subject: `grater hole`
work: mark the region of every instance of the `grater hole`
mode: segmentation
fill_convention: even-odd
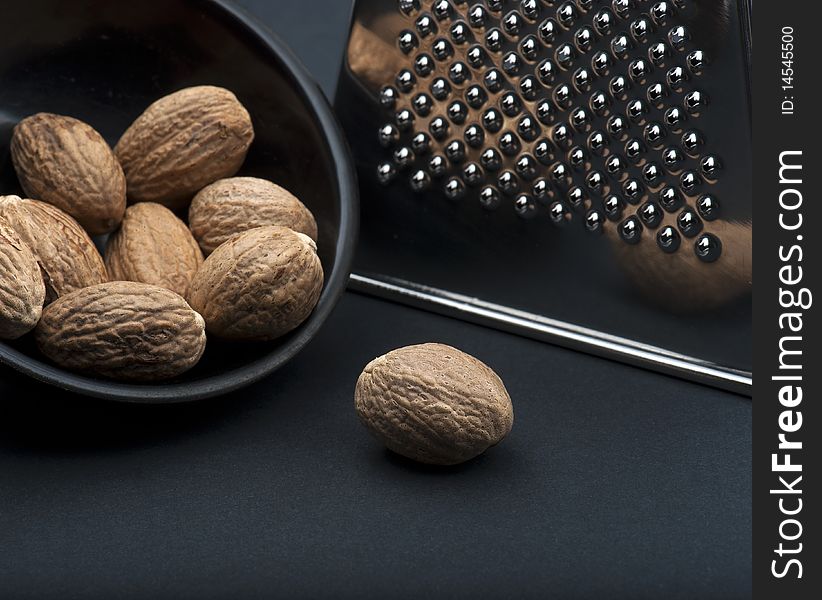
[[[464,133],[464,139],[467,145],[473,148],[480,148],[484,141],[485,135],[483,130],[478,124],[471,124],[466,129]]]
[[[695,75],[701,75],[704,68],[706,59],[703,50],[694,50],[687,55],[686,62],[691,72]]]
[[[694,192],[702,182],[700,176],[694,171],[685,171],[680,177],[680,184],[683,190],[688,194],[690,194]]]
[[[685,45],[690,38],[690,34],[683,24],[672,28],[668,34],[668,39],[672,47],[677,50],[680,51],[684,50]]]
[[[487,102],[488,96],[484,89],[480,86],[475,84],[468,88],[466,91],[465,97],[468,104],[471,108],[478,109],[482,107]]]
[[[513,172],[509,171],[503,171],[498,177],[497,183],[503,194],[511,196],[517,193],[520,188],[519,180]]]
[[[482,164],[485,169],[492,171],[496,171],[500,169],[502,165],[502,158],[499,152],[493,148],[489,148],[484,150],[480,158]]]
[[[596,36],[593,29],[587,26],[585,26],[576,31],[574,38],[575,44],[577,49],[581,54],[585,54],[591,50],[596,39]]]
[[[702,229],[702,222],[694,211],[690,208],[685,208],[677,217],[677,226],[684,236],[690,238],[695,237]]]
[[[532,22],[536,21],[539,17],[540,9],[538,4],[536,0],[521,0],[520,5],[520,9],[525,17]]]
[[[674,11],[670,3],[665,1],[655,3],[651,10],[651,15],[654,21],[657,25],[662,27],[665,26],[673,15]]]
[[[377,178],[380,183],[385,184],[389,183],[396,175],[396,169],[393,164],[388,162],[384,162],[379,164],[377,168]]]
[[[632,48],[631,40],[628,35],[624,33],[619,33],[611,40],[611,51],[615,59],[620,60],[624,60],[628,58],[629,52]]]
[[[466,165],[463,170],[463,176],[466,183],[471,187],[475,187],[483,183],[485,178],[485,174],[480,166],[476,163],[471,162]]]
[[[553,193],[550,185],[547,180],[543,178],[539,178],[533,183],[532,190],[532,194],[537,198],[541,200],[548,198],[553,197]]]
[[[468,25],[463,21],[456,21],[449,27],[449,32],[451,39],[455,45],[463,45],[468,43],[472,38],[472,34]]]
[[[556,14],[557,21],[566,29],[570,29],[579,17],[579,12],[576,6],[573,2],[569,1],[564,3],[557,9]]]
[[[444,140],[448,133],[449,125],[446,119],[440,116],[437,116],[430,121],[429,126],[429,131],[433,138],[439,141]]]
[[[572,220],[572,214],[562,202],[558,201],[554,201],[549,208],[549,217],[554,224],[558,226],[564,226]]]
[[[602,233],[603,229],[603,223],[605,219],[601,211],[594,209],[590,209],[586,215],[585,220],[585,227],[588,232],[593,233]]]
[[[512,37],[516,37],[525,25],[524,20],[521,14],[515,10],[512,10],[503,17],[502,22],[502,27],[505,32]]]
[[[684,203],[684,201],[678,189],[671,186],[666,186],[659,192],[659,202],[665,211],[672,213],[681,208]]]
[[[411,149],[407,147],[400,147],[394,151],[393,156],[395,165],[401,170],[405,169],[411,165],[415,159],[415,155]]]
[[[431,140],[429,135],[423,132],[419,132],[412,138],[411,145],[412,150],[419,156],[430,152]]]
[[[422,192],[429,188],[431,184],[431,178],[429,174],[423,170],[418,170],[413,173],[409,180],[410,187],[416,192]]]
[[[465,146],[461,140],[451,140],[445,147],[445,152],[446,156],[451,163],[456,165],[462,163],[466,158]]]
[[[401,12],[407,16],[411,16],[420,10],[419,0],[399,0],[398,5]]]
[[[720,239],[710,233],[706,233],[699,237],[694,246],[695,253],[700,260],[708,263],[715,262],[720,257],[722,250],[722,245]]]
[[[386,124],[379,129],[378,136],[379,143],[384,147],[389,147],[396,143],[399,139],[399,130],[392,124]]]
[[[704,220],[709,221],[715,220],[719,215],[719,202],[713,195],[705,194],[698,199],[696,204],[698,213]]]
[[[437,178],[441,177],[446,174],[447,168],[447,162],[445,157],[438,154],[431,157],[429,161],[428,166],[429,171],[433,177]]]
[[[657,234],[656,238],[658,246],[666,253],[673,253],[677,251],[681,244],[681,236],[673,226],[664,226]]]
[[[416,30],[421,38],[425,38],[432,34],[436,34],[438,30],[435,22],[431,15],[425,13],[418,17],[415,23]]]
[[[568,162],[574,169],[579,171],[587,168],[585,151],[581,147],[577,146],[568,151]]]
[[[598,51],[592,59],[592,68],[596,74],[603,77],[609,75],[612,64],[611,58],[605,51]]]
[[[556,105],[565,109],[570,109],[573,105],[573,100],[574,94],[571,87],[566,84],[561,85],[556,87],[553,93],[553,99]]]
[[[655,229],[661,224],[663,217],[663,211],[657,203],[653,201],[646,201],[640,208],[638,212],[641,220],[645,226],[651,229]]]
[[[508,156],[514,156],[521,150],[521,144],[518,137],[512,131],[506,131],[498,138],[498,146],[502,152],[504,154]]]
[[[449,78],[453,84],[459,85],[470,79],[471,75],[469,67],[463,62],[458,61],[453,63],[449,68]]]
[[[664,67],[671,54],[666,44],[662,41],[658,41],[650,46],[648,53],[649,58],[654,65],[658,67]]]
[[[501,196],[498,190],[491,186],[486,186],[480,191],[479,200],[482,207],[487,210],[495,210],[501,205]]]
[[[401,109],[396,113],[395,118],[395,122],[397,126],[400,131],[406,131],[410,130],[413,126],[415,118],[413,114],[410,110],[406,109]]]
[[[638,218],[634,216],[630,216],[621,223],[618,228],[620,237],[624,242],[631,244],[637,244],[641,241],[642,231],[642,226]]]
[[[451,92],[451,86],[448,80],[442,77],[438,77],[432,81],[430,88],[429,88],[432,95],[436,100],[442,101],[448,98]]]
[[[444,192],[447,198],[451,200],[456,200],[464,197],[466,190],[465,185],[461,179],[457,177],[451,177],[446,183],[444,187]]]
[[[398,45],[401,51],[405,54],[409,54],[417,48],[419,47],[419,41],[416,35],[411,30],[403,30],[398,37]]]
[[[448,19],[452,16],[452,12],[453,10],[448,0],[437,0],[432,7],[432,11],[436,19],[440,21]]]
[[[601,35],[609,35],[612,31],[616,18],[613,12],[607,8],[603,8],[594,15],[593,22],[594,26],[597,32]]]
[[[396,86],[401,92],[406,93],[410,92],[416,84],[416,78],[413,72],[407,69],[403,69],[398,74],[395,81]]]
[[[493,52],[500,52],[503,46],[504,40],[503,32],[497,28],[493,28],[488,31],[485,36],[485,44],[487,48]]]
[[[623,184],[623,195],[628,202],[632,204],[638,204],[644,192],[644,186],[637,178],[628,178]]]
[[[531,155],[525,154],[518,158],[516,165],[516,172],[521,178],[527,181],[533,180],[536,176],[538,171],[538,166],[536,160]]]
[[[644,14],[631,23],[630,28],[631,35],[637,43],[644,43],[647,41],[649,34],[653,31],[653,27],[649,19]]]
[[[542,43],[547,47],[552,47],[560,30],[561,32],[560,26],[557,21],[551,18],[546,18],[540,25],[538,29],[538,35]]]
[[[429,115],[433,106],[433,101],[430,96],[424,93],[420,93],[413,98],[412,102],[412,106],[417,115],[424,117]]]
[[[555,53],[555,61],[563,70],[569,70],[573,64],[574,60],[577,58],[578,54],[574,46],[568,43],[564,43],[558,47]]]
[[[634,4],[633,0],[613,0],[612,5],[614,12],[620,17],[624,19],[627,17]]]
[[[644,151],[644,148],[641,141],[636,138],[630,138],[625,145],[625,153],[628,159],[634,164],[638,164],[642,159]]]
[[[537,213],[537,205],[533,198],[525,194],[518,195],[514,202],[514,209],[518,216],[525,219],[529,219],[535,217]]]
[[[604,155],[609,142],[609,140],[605,133],[601,131],[594,131],[588,138],[588,146],[592,153],[599,155]]]
[[[439,38],[432,44],[432,52],[436,60],[441,61],[445,61],[451,58],[454,54],[454,49],[451,43],[446,38]]]
[[[610,194],[603,200],[603,207],[606,217],[611,221],[619,221],[622,217],[625,205],[623,200],[618,195]]]

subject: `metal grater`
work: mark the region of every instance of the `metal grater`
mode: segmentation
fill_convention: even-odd
[[[355,284],[544,338],[744,391],[750,385],[751,166],[749,2],[713,0],[483,0],[361,0],[356,3],[346,62],[337,95],[337,108],[357,158],[363,192],[363,248],[357,262]]]

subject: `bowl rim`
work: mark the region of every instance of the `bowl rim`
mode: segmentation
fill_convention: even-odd
[[[359,201],[356,173],[348,145],[327,98],[302,62],[279,37],[242,9],[227,0],[205,0],[206,4],[242,30],[249,38],[249,43],[259,43],[273,53],[295,84],[297,93],[302,96],[325,136],[330,154],[340,200],[340,223],[334,264],[317,305],[309,318],[290,335],[284,347],[259,359],[228,372],[196,381],[147,384],[132,384],[84,376],[31,357],[0,341],[0,362],[34,379],[68,391],[99,398],[134,403],[183,403],[225,394],[256,382],[278,369],[300,352],[315,335],[329,316],[346,287],[352,264],[358,232]]]

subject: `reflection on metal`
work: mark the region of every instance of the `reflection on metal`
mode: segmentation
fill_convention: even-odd
[[[369,276],[355,273],[350,276],[349,289],[384,298],[543,341],[632,364],[655,371],[710,385],[748,396],[752,393],[752,373],[713,364],[694,357],[679,354],[657,347],[541,316],[473,298],[396,279]]]

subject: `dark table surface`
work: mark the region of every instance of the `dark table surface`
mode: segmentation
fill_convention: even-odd
[[[0,367],[0,598],[244,598],[248,597],[655,598],[737,598],[751,595],[751,401],[741,397],[349,292],[319,336],[290,364],[261,383],[222,398],[181,406],[130,406],[82,398],[33,383]],[[435,340],[461,347],[494,367],[506,383],[516,408],[514,431],[500,446],[464,466],[444,470],[421,467],[385,452],[358,424],[352,398],[355,379],[368,360],[394,347]],[[242,3],[291,44],[329,93],[333,91],[350,3],[337,0],[302,2],[246,0]]]

